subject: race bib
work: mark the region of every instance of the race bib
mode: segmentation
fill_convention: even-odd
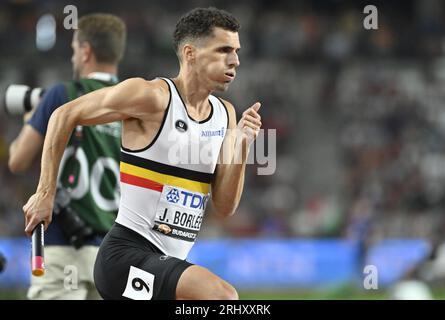
[[[191,242],[194,242],[201,227],[204,211],[209,195],[191,191],[177,187],[164,185],[160,199],[157,206],[153,229],[167,236]]]

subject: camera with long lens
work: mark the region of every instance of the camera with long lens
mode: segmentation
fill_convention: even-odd
[[[7,87],[5,94],[4,104],[6,112],[11,115],[22,115],[27,112],[31,111],[32,109],[36,108],[41,99],[43,95],[45,90],[41,88],[32,88],[26,85],[16,84],[12,84]]]
[[[78,249],[84,245],[84,243],[94,235],[93,229],[89,226],[82,220],[77,212],[73,210],[70,206],[71,199],[69,190],[59,187],[57,190],[54,203],[54,207],[53,211],[55,216],[57,216],[56,220],[62,232],[71,245]]]

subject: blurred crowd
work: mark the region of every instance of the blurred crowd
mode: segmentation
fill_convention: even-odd
[[[239,113],[256,101],[261,101],[264,129],[276,129],[276,173],[266,176],[257,175],[256,166],[249,166],[242,200],[236,216],[222,222],[209,214],[201,232],[204,237],[222,236],[331,237],[340,236],[380,238],[387,237],[430,237],[443,233],[445,196],[445,62],[445,4],[438,0],[418,1],[374,1],[378,11],[378,30],[366,30],[363,26],[365,1],[252,1],[212,1],[215,6],[231,11],[242,23],[240,65],[237,79],[224,97],[233,102]],[[0,89],[2,94],[7,84],[18,83],[44,87],[71,77],[70,52],[71,31],[63,30],[63,1],[10,1],[0,3]],[[119,73],[122,80],[136,75],[151,79],[157,76],[175,77],[178,64],[172,48],[171,35],[176,21],[182,13],[195,6],[209,6],[209,1],[132,1],[131,5],[116,1],[70,2],[78,7],[80,15],[87,12],[104,11],[119,14],[128,24],[128,48]],[[8,145],[21,129],[21,118],[8,116],[1,110],[0,115],[0,236],[23,235],[23,217],[21,208],[27,198],[34,190],[39,172],[38,162],[26,175],[14,176],[7,169]],[[54,14],[58,25],[56,46],[47,51],[38,51],[35,46],[35,26],[39,17],[47,13]]]

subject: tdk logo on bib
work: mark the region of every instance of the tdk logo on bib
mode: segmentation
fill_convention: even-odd
[[[166,198],[168,202],[172,203],[176,203],[178,202],[180,198],[178,190],[173,188],[167,193]]]
[[[183,190],[179,190],[175,188],[171,188],[171,190],[167,192],[166,196],[166,200],[171,203],[177,204],[194,209],[204,209],[208,196]]]

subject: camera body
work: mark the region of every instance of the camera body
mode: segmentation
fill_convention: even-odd
[[[5,94],[4,101],[5,109],[8,114],[15,115],[23,115],[24,113],[28,112],[37,107],[43,94],[45,90],[41,88],[32,88],[26,85],[12,84],[7,87]]]
[[[74,209],[70,207],[71,198],[69,190],[59,187],[57,190],[55,197],[53,213],[57,218],[57,223],[64,235],[71,245],[78,249],[83,246],[85,242],[94,235],[93,229],[85,223]]]

